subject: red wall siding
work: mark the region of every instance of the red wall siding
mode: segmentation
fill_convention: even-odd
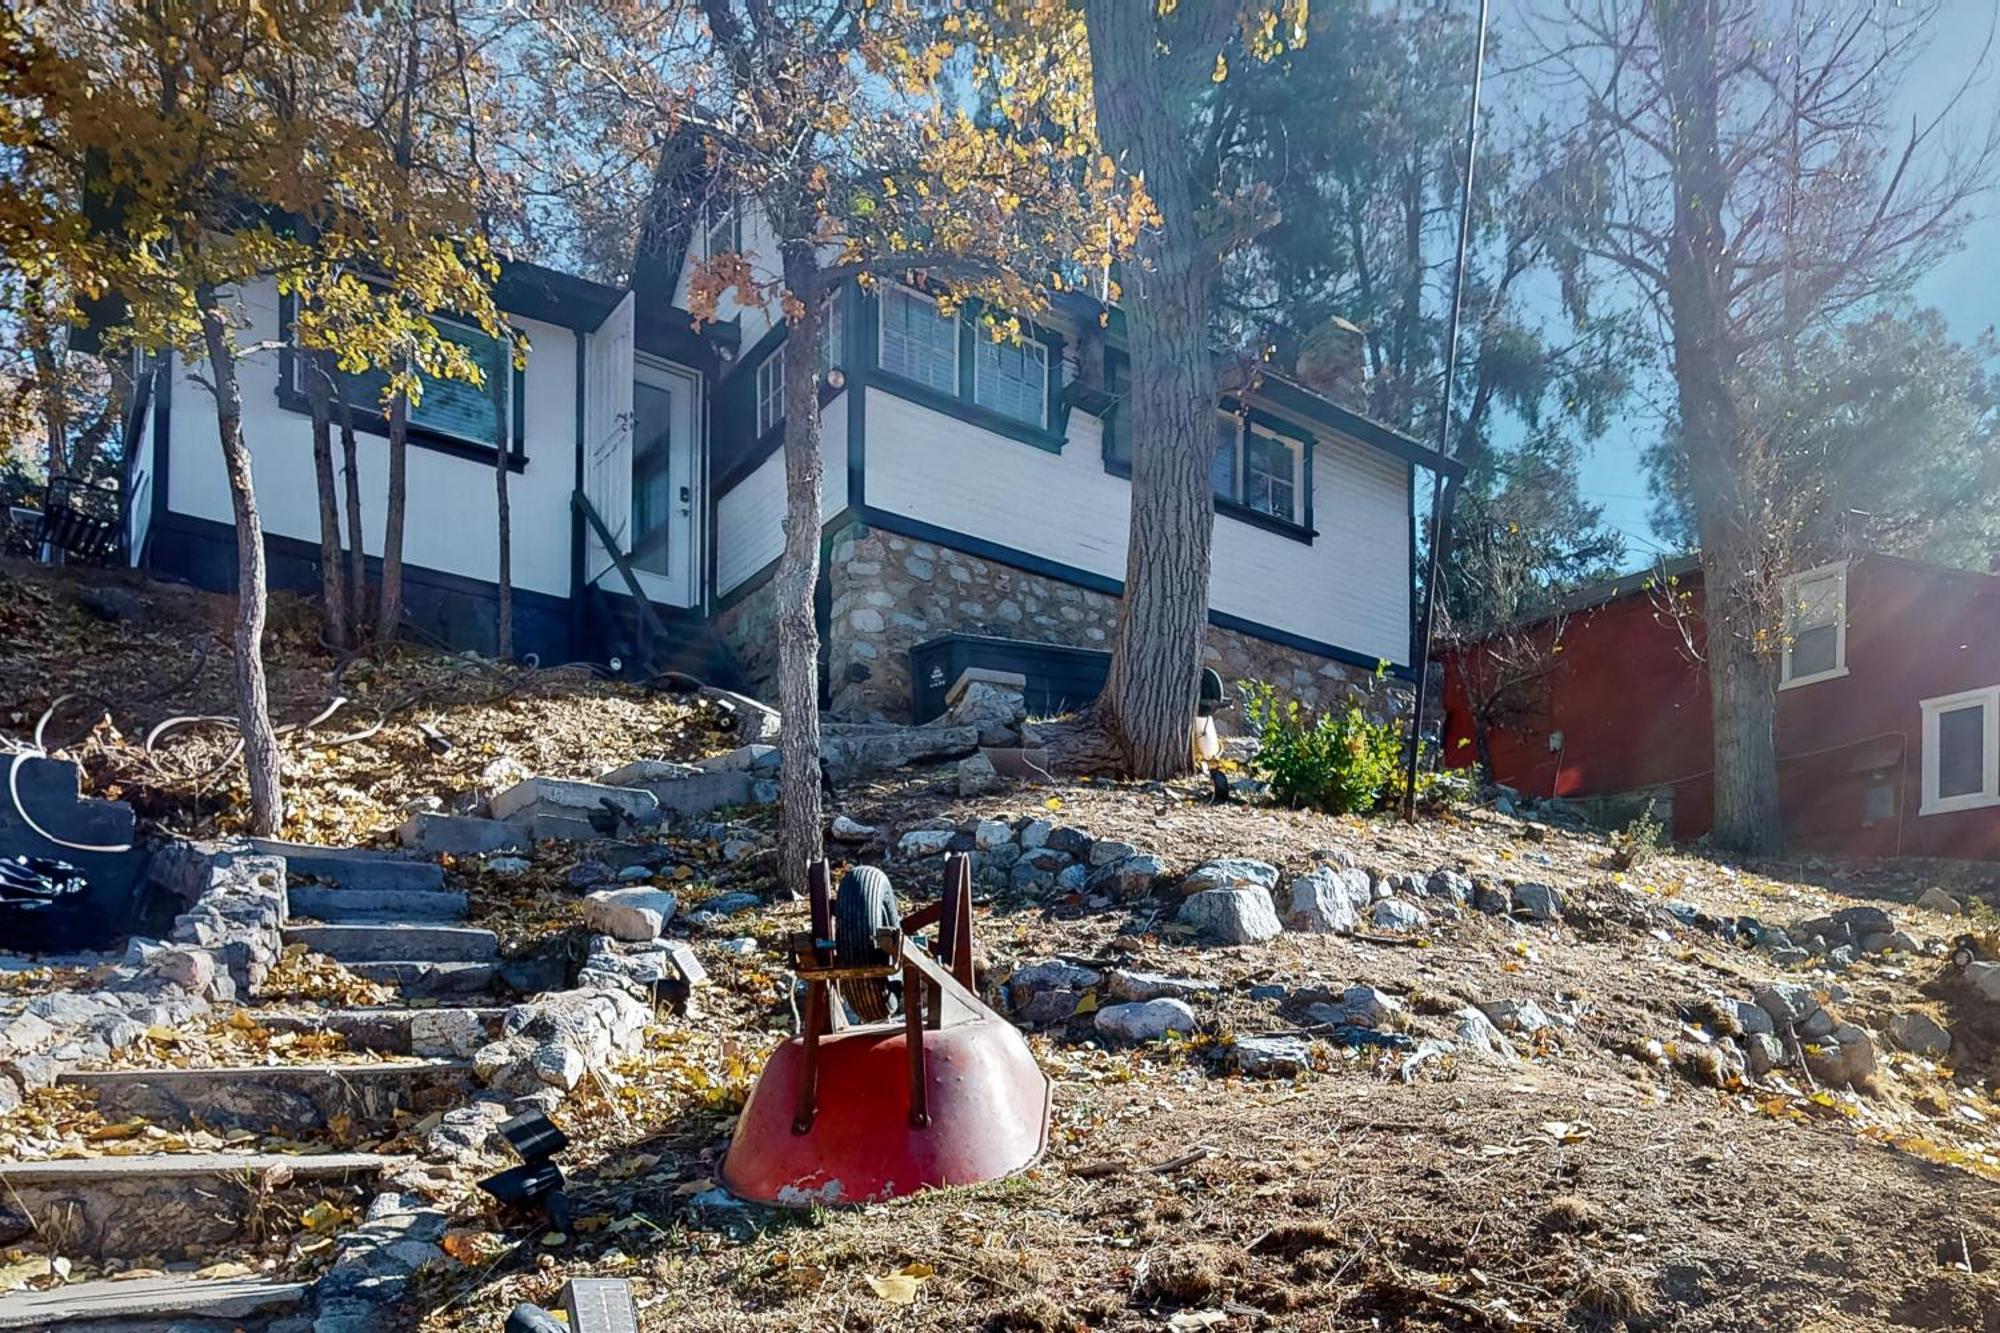
[[[1789,844],[1798,849],[1881,856],[1898,854],[2000,859],[2000,808],[1920,817],[1921,700],[2000,683],[2000,580],[1876,556],[1851,562],[1848,586],[1847,676],[1780,691],[1777,728],[1781,797]],[[1711,734],[1705,672],[1683,649],[1679,629],[1650,593],[1640,592],[1568,617],[1559,662],[1531,715],[1489,733],[1495,779],[1533,796],[1614,794],[1670,783],[1675,791],[1675,837],[1686,839],[1707,831],[1712,817]],[[1446,656],[1446,752],[1455,765],[1475,762],[1461,654],[1478,653],[1477,645]],[[1863,821],[1868,786],[1885,778],[1897,787],[1896,816],[1872,826]],[[1550,750],[1550,734],[1564,738],[1560,755]]]

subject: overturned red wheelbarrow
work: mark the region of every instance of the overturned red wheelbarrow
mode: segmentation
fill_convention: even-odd
[[[996,1180],[1032,1165],[1046,1148],[1051,1087],[1018,1031],[979,1000],[973,979],[970,862],[956,853],[946,859],[942,899],[899,921],[892,887],[880,870],[859,866],[843,879],[837,902],[829,895],[827,866],[817,861],[808,872],[812,929],[791,939],[795,969],[807,992],[801,1032],[774,1052],[746,1103],[720,1173],[725,1189],[745,1200],[791,1207],[881,1201],[928,1188]],[[913,935],[935,924],[935,943],[927,948]],[[892,995],[899,989],[903,1014],[890,1020]],[[844,1007],[868,1021],[850,1025]]]

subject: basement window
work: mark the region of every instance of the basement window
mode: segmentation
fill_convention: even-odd
[[[1847,631],[1847,563],[1843,561],[1791,577],[1784,583],[1784,602],[1787,618],[1781,677],[1781,689],[1848,675],[1845,654]]]
[[[1922,797],[1919,815],[1925,816],[2000,805],[2000,685],[1922,701]]]

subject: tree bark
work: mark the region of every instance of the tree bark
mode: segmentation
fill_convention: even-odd
[[[1107,684],[1094,709],[1136,777],[1164,778],[1188,771],[1208,606],[1214,507],[1208,472],[1216,443],[1217,379],[1208,339],[1217,267],[1199,231],[1180,122],[1170,103],[1156,46],[1154,7],[1123,0],[1088,0],[1085,8],[1099,132],[1106,150],[1131,170],[1141,171],[1162,223],[1142,240],[1124,305],[1133,386],[1124,406],[1132,422],[1131,526],[1125,584]]]
[[[358,449],[351,405],[337,387],[334,396],[340,419],[343,482],[347,530],[347,570],[349,630],[348,642],[356,647],[364,644],[368,636],[368,589],[358,463]]]
[[[349,620],[346,602],[345,573],[342,561],[338,505],[339,497],[333,462],[331,381],[325,353],[315,350],[301,352],[311,416],[311,435],[319,515],[322,636],[327,644],[338,649],[348,646]]]
[[[385,646],[394,642],[400,624],[402,559],[407,491],[406,471],[407,449],[408,402],[406,395],[397,392],[391,403],[387,441],[388,459],[384,541],[375,633],[377,641]]]
[[[1724,222],[1729,185],[1719,146],[1720,72],[1714,0],[1651,0],[1659,40],[1662,82],[1674,120],[1671,168],[1676,218],[1665,264],[1680,417],[1701,555],[1713,742],[1714,841],[1726,848],[1750,855],[1776,855],[1782,848],[1774,733],[1776,705],[1765,562],[1769,534],[1760,531],[1755,448],[1746,435],[1734,393],[1738,358],[1730,332],[1729,277],[1733,270]]]
[[[266,615],[266,566],[262,527],[254,495],[251,458],[242,434],[242,406],[233,345],[213,288],[203,287],[196,292],[217,411],[218,430],[232,502],[238,552],[237,610],[233,627],[238,716],[250,802],[250,833],[274,837],[282,823],[283,803],[278,743],[270,718],[261,644]]]
[[[780,781],[779,883],[794,896],[803,890],[808,864],[822,856],[823,809],[821,801],[818,638],[813,601],[820,565],[823,464],[817,389],[817,350],[822,328],[817,258],[810,243],[787,242],[783,248],[784,279],[792,300],[783,371],[786,507],[783,549],[774,582],[779,653],[779,705],[782,717]],[[792,234],[811,235],[809,227]]]

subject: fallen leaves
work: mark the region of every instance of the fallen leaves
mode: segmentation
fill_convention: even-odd
[[[919,1261],[906,1264],[895,1273],[882,1277],[864,1275],[865,1280],[878,1298],[889,1304],[898,1305],[913,1304],[919,1296],[923,1282],[934,1275],[935,1270],[928,1264]]]

